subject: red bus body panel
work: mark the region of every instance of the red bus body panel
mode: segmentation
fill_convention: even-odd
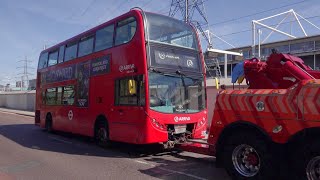
[[[53,121],[53,129],[94,137],[94,127],[96,118],[101,115],[105,116],[108,122],[110,140],[138,144],[143,144],[163,142],[168,141],[168,132],[160,130],[153,125],[151,119],[154,118],[162,124],[180,124],[174,121],[174,116],[190,116],[191,120],[186,123],[194,123],[195,128],[194,137],[198,138],[203,137],[202,131],[205,131],[205,124],[198,128],[197,123],[199,119],[203,118],[207,119],[206,110],[198,113],[180,115],[159,113],[149,109],[149,103],[147,95],[145,101],[145,106],[115,106],[115,80],[120,78],[141,75],[146,79],[145,84],[145,93],[148,94],[148,78],[145,35],[144,30],[143,18],[140,11],[132,10],[131,11],[99,26],[46,50],[50,52],[51,50],[58,49],[61,45],[78,40],[82,37],[93,34],[99,29],[103,27],[117,22],[126,18],[134,16],[137,22],[137,30],[132,40],[127,43],[97,52],[92,53],[92,54],[39,70],[37,74],[38,78],[36,97],[36,111],[40,111],[40,123],[35,123],[44,129],[45,125],[46,114],[51,113]],[[94,76],[90,77],[89,100],[88,107],[66,106],[51,106],[43,104],[42,96],[44,91],[48,88],[72,85],[77,86],[77,79],[53,83],[41,84],[41,74],[61,68],[86,62],[99,57],[105,56],[110,55],[110,72],[106,74]],[[135,69],[132,71],[120,71],[119,66],[130,65],[134,64]],[[71,110],[73,113],[72,120],[68,114]],[[201,56],[202,65],[203,63],[203,57]]]

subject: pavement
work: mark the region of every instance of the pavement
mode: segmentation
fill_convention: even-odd
[[[29,111],[17,110],[5,108],[0,108],[0,112],[5,112],[15,114],[27,116],[33,117],[35,116],[35,112],[31,111],[33,112]]]
[[[215,167],[215,158],[188,152],[167,152],[159,150],[158,146],[134,145],[119,143],[112,143],[112,147],[106,148],[98,147],[90,138],[59,132],[52,134],[46,132],[42,129],[33,125],[34,118],[27,115],[19,111],[11,111],[0,109],[0,180],[61,180],[112,179],[159,179],[204,180],[208,179],[221,180],[230,179],[225,171]]]

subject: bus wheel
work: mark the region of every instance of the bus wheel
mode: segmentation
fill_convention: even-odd
[[[320,179],[320,143],[318,142],[306,142],[305,146],[296,151],[295,156],[291,157],[294,158],[293,163],[294,168],[293,171],[298,173],[297,179],[301,179],[316,180]]]
[[[53,131],[52,125],[53,123],[52,122],[52,118],[51,114],[48,114],[46,117],[45,126],[45,130],[50,133],[54,132]]]
[[[226,141],[224,144],[222,155],[224,166],[229,175],[234,179],[269,179],[273,177],[276,173],[274,168],[272,154],[268,151],[267,142],[263,139],[253,133],[243,133],[239,134],[235,134],[226,139]]]
[[[97,122],[95,129],[95,139],[98,145],[104,147],[108,147],[110,144],[109,140],[109,136],[108,127],[106,121],[102,120],[101,120]]]

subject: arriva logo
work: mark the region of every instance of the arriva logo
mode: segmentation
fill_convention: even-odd
[[[192,119],[189,117],[181,117],[175,116],[174,119],[175,122],[184,121],[189,121]]]

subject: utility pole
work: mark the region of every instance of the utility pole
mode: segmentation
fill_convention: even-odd
[[[169,12],[169,16],[173,17],[177,14],[178,10],[183,18],[183,19],[186,23],[190,23],[194,25],[206,40],[208,44],[209,47],[213,47],[212,46],[209,33],[206,33],[204,29],[209,29],[209,26],[207,17],[203,0],[172,0],[171,3],[170,11]],[[196,13],[199,17],[200,18],[196,19],[195,20]]]
[[[188,11],[188,0],[185,0],[185,22],[188,23],[189,21],[188,14],[189,16]]]
[[[23,69],[23,72],[19,73],[18,76],[20,79],[21,77],[20,90],[23,91],[24,89],[25,86],[27,90],[29,86],[29,76],[33,75],[31,74],[33,73],[29,73],[29,69],[35,69],[29,66],[29,63],[33,62],[32,61],[27,59],[27,57],[24,57],[26,58],[17,62],[19,63],[23,63],[23,66],[20,66],[16,68],[19,69]]]
[[[193,24],[197,29],[199,34],[201,34],[206,41],[207,45],[207,49],[209,49],[213,48],[213,46],[211,38],[211,34],[215,35],[211,32],[209,31],[209,27],[208,20],[205,9],[204,1],[202,0],[172,0],[171,3],[170,11],[169,12],[169,16],[174,17],[178,11],[179,12],[180,12],[185,22],[188,23]],[[220,78],[221,78],[221,72],[218,59],[216,57],[212,59],[214,63],[214,67],[212,68],[209,67],[205,61],[205,67],[209,76],[212,76],[210,72],[212,70],[216,71],[215,72],[215,77]],[[199,18],[194,18],[197,17]]]

